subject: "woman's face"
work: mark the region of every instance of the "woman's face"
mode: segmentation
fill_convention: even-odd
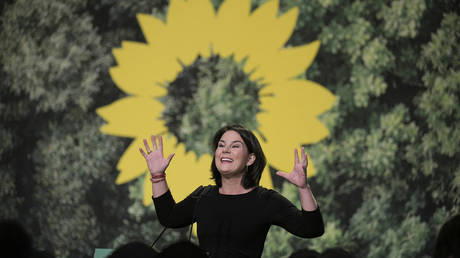
[[[244,173],[247,166],[251,165],[255,159],[255,155],[251,153],[251,154],[248,153],[248,149],[240,135],[236,131],[230,130],[224,133],[218,143],[217,148],[215,152],[215,163],[218,170],[222,175],[227,175]]]

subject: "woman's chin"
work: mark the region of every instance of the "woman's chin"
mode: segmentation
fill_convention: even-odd
[[[245,173],[243,171],[229,170],[219,170],[220,173],[222,177],[232,177],[241,176]]]

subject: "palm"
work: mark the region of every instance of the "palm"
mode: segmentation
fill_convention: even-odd
[[[144,157],[148,166],[150,173],[154,174],[157,173],[164,173],[166,169],[169,165],[172,158],[175,154],[170,154],[165,160],[163,153],[163,144],[161,135],[158,138],[158,146],[156,143],[156,138],[153,134],[151,137],[153,148],[151,150],[146,139],[144,139],[144,145],[147,152],[146,154],[142,148],[139,149],[141,153]]]
[[[305,153],[304,148],[302,148],[301,153],[301,159],[299,159],[297,148],[295,151],[295,157],[294,166],[293,170],[289,173],[287,173],[279,171],[277,173],[278,175],[283,177],[289,181],[291,183],[299,187],[303,187],[307,185],[307,174],[306,169],[308,165],[308,159],[306,154]]]
[[[153,173],[155,173],[164,172],[169,164],[161,152],[157,150],[155,150],[150,153],[150,154],[147,155],[146,160],[149,170]]]

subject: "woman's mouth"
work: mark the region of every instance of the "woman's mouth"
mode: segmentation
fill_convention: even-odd
[[[221,162],[224,163],[229,163],[233,162],[233,160],[229,158],[221,158]]]

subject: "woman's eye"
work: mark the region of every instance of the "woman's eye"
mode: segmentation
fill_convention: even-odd
[[[224,145],[222,144],[218,144],[219,149],[220,148],[224,147]]]
[[[241,146],[237,145],[233,145],[232,148],[239,148]]]

